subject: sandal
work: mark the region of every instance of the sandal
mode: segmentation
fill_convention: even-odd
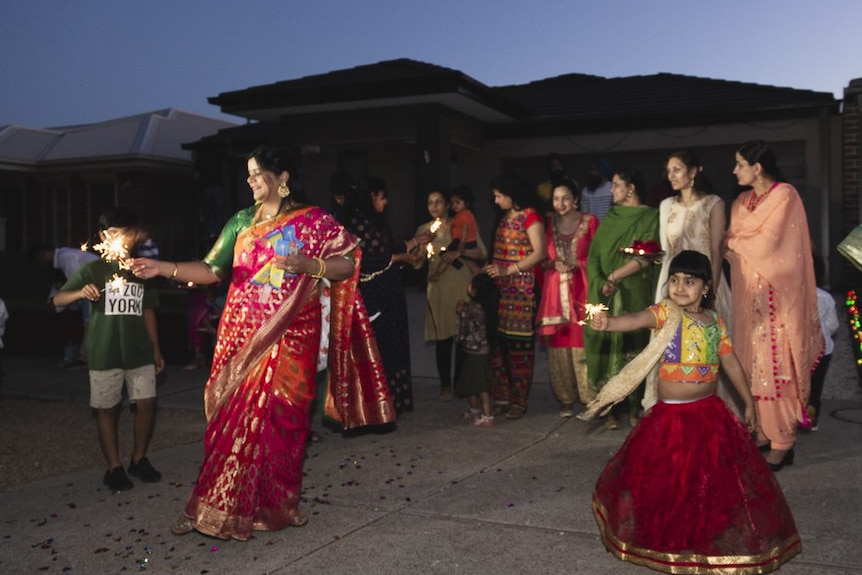
[[[175,521],[170,530],[172,534],[179,536],[185,535],[195,530],[194,522],[183,514],[180,514]]]
[[[514,420],[522,418],[526,412],[526,408],[522,406],[518,405],[512,405],[509,409],[506,415],[506,420]]]
[[[308,515],[304,513],[297,510],[297,511],[294,515],[291,520],[291,526],[296,527],[301,527],[307,524],[309,520]]]

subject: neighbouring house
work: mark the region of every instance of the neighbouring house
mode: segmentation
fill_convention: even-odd
[[[664,73],[616,78],[571,73],[519,85],[490,87],[456,70],[408,59],[397,59],[222,93],[208,100],[226,113],[246,118],[249,124],[224,130],[188,144],[207,187],[224,195],[207,203],[222,206],[224,215],[247,203],[245,153],[262,142],[291,147],[302,157],[303,179],[315,202],[329,206],[328,178],[340,168],[357,177],[372,173],[388,181],[390,221],[396,235],[408,236],[426,218],[425,193],[433,187],[468,183],[477,195],[476,213],[487,237],[494,216],[487,184],[494,174],[511,170],[537,183],[545,178],[545,157],[553,151],[563,155],[570,176],[582,182],[593,159],[602,158],[613,166],[637,168],[646,175],[648,187],[661,188],[664,162],[670,152],[684,147],[698,154],[715,189],[730,204],[738,191],[732,172],[735,148],[748,139],[767,139],[777,151],[783,172],[800,192],[807,207],[815,249],[827,257],[833,286],[843,285],[849,272],[833,249],[850,224],[859,222],[858,151],[853,181],[845,181],[846,134],[850,123],[842,114],[842,102],[829,93]],[[848,89],[859,99],[860,88],[855,80]]]
[[[27,250],[41,244],[53,246],[78,246],[95,238],[100,213],[118,204],[134,207],[164,253],[175,259],[190,259],[201,256],[209,246],[202,206],[199,180],[191,153],[180,145],[237,125],[231,122],[175,109],[167,109],[96,123],[50,128],[37,128],[12,125],[0,126],[0,270],[0,291],[11,309],[9,346],[12,350],[45,344],[45,333],[51,318],[45,304],[50,284],[28,260]]]
[[[135,207],[146,225],[158,229],[157,240],[164,250],[191,257],[199,240],[198,181],[190,152],[182,148],[181,143],[195,140],[237,124],[175,109],[166,109],[97,123],[51,128],[35,128],[12,125],[0,126],[0,217],[5,219],[5,229],[0,228],[0,251],[25,251],[37,242],[58,246],[76,246],[93,238],[100,212],[117,204]]]

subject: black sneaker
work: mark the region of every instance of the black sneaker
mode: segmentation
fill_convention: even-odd
[[[124,469],[120,465],[111,470],[104,473],[103,483],[113,492],[131,490],[134,486],[128,477]]]
[[[144,455],[136,465],[131,459],[128,469],[128,473],[146,483],[151,483],[160,481],[161,477],[161,473],[156,470],[151,464],[146,456]]]

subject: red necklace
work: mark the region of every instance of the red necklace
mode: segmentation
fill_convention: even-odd
[[[762,203],[773,189],[780,183],[774,182],[770,188],[763,194],[759,196],[752,189],[752,193],[748,200],[747,209],[752,212]]]

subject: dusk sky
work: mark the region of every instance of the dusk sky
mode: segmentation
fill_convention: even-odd
[[[849,80],[862,77],[862,1],[858,0],[653,0],[520,0],[438,0],[422,2],[407,0],[169,0],[122,1],[0,0],[0,124],[46,127],[99,121],[171,107],[222,118],[219,109],[208,104],[207,98],[228,91],[402,57],[456,69],[489,86],[516,84],[573,72],[611,77],[653,74],[663,72],[829,92],[840,98]]]

